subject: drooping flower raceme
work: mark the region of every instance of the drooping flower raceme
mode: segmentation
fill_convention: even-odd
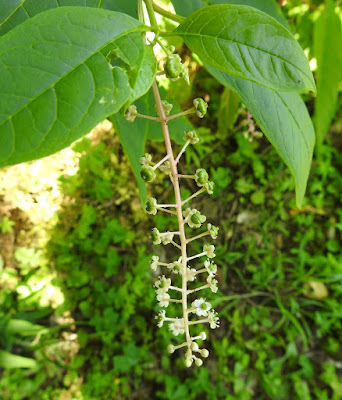
[[[208,172],[202,168],[197,168],[193,175],[183,175],[178,172],[177,166],[181,157],[189,147],[198,143],[199,137],[195,131],[187,131],[183,136],[185,143],[176,158],[173,153],[170,140],[165,140],[167,154],[160,161],[155,163],[152,159],[152,155],[147,153],[140,158],[141,168],[141,177],[148,183],[154,181],[159,171],[169,177],[174,189],[175,204],[159,204],[157,198],[153,197],[148,198],[144,207],[148,214],[155,215],[160,212],[165,212],[174,216],[178,227],[173,231],[161,231],[156,227],[151,230],[151,238],[154,245],[174,246],[180,253],[179,258],[167,261],[161,261],[159,256],[152,256],[150,267],[153,272],[162,270],[165,275],[161,275],[154,283],[158,304],[162,309],[156,317],[158,328],[168,324],[168,328],[174,337],[184,336],[183,341],[178,344],[170,343],[167,348],[168,352],[172,353],[179,349],[184,348],[185,352],[185,365],[189,367],[194,364],[200,367],[203,363],[202,358],[208,357],[209,351],[204,348],[200,348],[200,343],[206,339],[206,333],[202,331],[199,335],[195,336],[190,334],[191,325],[206,324],[213,329],[219,327],[219,320],[216,312],[209,301],[201,294],[203,290],[216,293],[218,289],[216,280],[217,266],[212,260],[215,256],[215,246],[210,243],[202,243],[203,249],[199,254],[191,254],[191,248],[190,244],[205,237],[215,240],[218,235],[218,227],[206,222],[207,218],[198,209],[191,207],[190,202],[197,196],[205,192],[212,195],[214,188],[214,183],[210,181]],[[155,84],[154,89],[158,118],[148,116],[161,124],[164,136],[168,136],[167,120],[177,117],[181,113],[169,116],[173,106],[161,100],[158,90]],[[179,56],[173,55],[167,50],[167,59],[164,73],[172,79],[184,78],[187,82],[187,74]],[[192,179],[199,189],[187,199],[182,201],[180,183],[182,179]],[[208,105],[203,99],[198,98],[193,101],[194,107],[182,114],[194,113],[202,119],[206,114]],[[143,117],[138,111],[134,105],[128,109],[126,119],[132,121],[136,117]],[[180,313],[172,315],[178,307]],[[171,311],[169,307],[172,302],[174,306]]]

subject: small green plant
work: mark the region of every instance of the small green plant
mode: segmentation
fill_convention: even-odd
[[[181,256],[172,262],[162,263],[155,256],[152,260],[151,268],[166,267],[176,275],[181,275],[181,286],[175,286],[164,274],[155,284],[159,305],[165,307],[172,302],[182,304],[182,317],[167,317],[163,310],[158,317],[159,326],[166,320],[173,335],[185,334],[185,341],[178,345],[168,345],[169,353],[185,346],[185,366],[201,365],[203,361],[192,353],[198,353],[203,357],[208,357],[208,350],[199,348],[196,341],[205,339],[204,332],[191,337],[189,327],[205,321],[213,328],[218,327],[218,317],[204,297],[193,300],[189,307],[188,296],[207,287],[213,292],[217,291],[215,275],[218,267],[209,260],[215,256],[213,244],[204,244],[203,251],[189,257],[187,248],[189,243],[205,236],[217,237],[218,229],[209,223],[205,232],[191,238],[185,236],[185,224],[194,229],[200,228],[207,220],[198,210],[190,207],[183,209],[187,202],[203,192],[213,193],[213,185],[205,169],[199,168],[191,175],[179,174],[177,164],[189,145],[199,141],[195,131],[187,131],[184,135],[185,144],[175,158],[168,127],[170,121],[191,113],[202,119],[207,112],[208,105],[204,99],[196,97],[188,110],[170,115],[172,106],[160,97],[156,75],[164,75],[172,80],[182,79],[185,85],[189,83],[188,70],[168,40],[177,36],[201,59],[207,69],[218,81],[238,94],[291,171],[295,180],[297,205],[302,204],[311,163],[314,141],[314,132],[308,113],[299,93],[307,90],[315,92],[315,85],[306,56],[283,22],[271,6],[261,11],[248,0],[243,5],[224,4],[220,1],[211,1],[209,6],[191,5],[191,10],[181,2],[174,0],[173,4],[180,14],[190,14],[186,18],[163,9],[150,0],[127,1],[124,5],[96,0],[87,2],[87,7],[80,6],[77,0],[69,0],[68,7],[45,4],[38,7],[28,0],[25,6],[25,14],[35,18],[14,18],[18,7],[7,3],[1,16],[0,65],[0,167],[47,156],[67,146],[85,134],[105,118],[113,120],[137,177],[143,198],[145,191],[144,182],[154,182],[157,169],[169,176],[174,189],[174,204],[159,204],[153,196],[145,204],[145,209],[150,215],[162,210],[177,217],[177,230],[161,232],[155,227],[151,235],[154,244],[171,244],[181,251]],[[150,154],[142,156],[146,133],[150,124],[160,123],[167,155],[154,164]],[[198,192],[182,200],[179,179],[193,179],[199,188]],[[91,206],[84,205],[84,238],[97,217]],[[165,31],[158,25],[155,12],[179,25]],[[158,63],[152,49],[157,43],[164,50],[163,69],[157,72]],[[240,193],[248,194],[256,189],[242,178],[235,185]],[[204,273],[208,274],[206,283],[193,289],[188,289],[188,283]],[[189,266],[188,262],[203,256],[208,256],[203,268],[196,269]],[[146,109],[151,105],[151,89],[158,115],[143,111],[135,104],[142,103]],[[181,298],[170,298],[169,290],[181,293]],[[262,203],[262,198],[254,193],[253,204]],[[150,21],[150,25],[145,24],[144,5]],[[132,137],[129,121],[137,128]],[[188,317],[194,314],[203,318],[195,321]],[[154,39],[146,40],[146,33],[154,34]],[[105,194],[110,192],[110,188],[103,188]],[[175,235],[179,237],[179,243],[174,240]]]

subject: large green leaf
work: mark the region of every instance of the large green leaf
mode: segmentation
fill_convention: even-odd
[[[37,14],[50,9],[65,6],[76,6],[99,7],[101,3],[101,0],[0,0],[0,36],[3,35],[24,21],[31,18]]]
[[[300,207],[302,203],[310,170],[315,139],[315,135],[312,123],[306,107],[299,94],[295,93],[278,92],[261,86],[249,81],[234,77],[207,65],[206,67],[210,73],[224,85],[231,88],[237,92],[253,116],[268,139],[275,148],[290,170],[295,180],[297,206]]]
[[[138,18],[137,13],[137,0],[102,0],[102,7],[106,9],[114,11],[118,11],[129,15],[135,18]]]
[[[6,351],[0,350],[0,367],[3,368],[9,369],[20,368],[36,368],[38,365],[37,361],[33,359],[16,355],[10,353]]]
[[[216,68],[235,76],[255,82],[259,84],[276,90],[287,91],[300,91],[306,89],[315,91],[315,85],[308,62],[300,46],[285,27],[268,15],[252,7],[239,5],[216,5],[202,8],[193,13],[176,29],[175,33],[181,36],[189,47],[200,56],[203,61]]]
[[[200,8],[209,5],[207,0],[194,0],[190,1],[178,0],[172,0],[172,3],[174,7],[177,14],[187,17],[189,15]]]
[[[210,0],[208,5],[219,4],[228,4],[243,5],[247,5],[255,8],[267,14],[272,16],[274,18],[284,26],[289,29],[289,27],[281,11],[279,6],[275,0]]]
[[[0,37],[16,26],[40,13],[54,8],[66,6],[78,6],[102,8],[127,14],[137,19],[137,0],[70,0],[0,0]]]
[[[129,104],[133,103],[134,101],[138,99],[146,93],[150,88],[156,76],[157,68],[157,61],[153,51],[153,46],[144,46],[144,53],[142,61],[133,87],[132,93],[129,100]]]
[[[328,0],[325,8],[321,15],[315,23],[314,32],[314,50],[317,61],[317,95],[315,103],[315,114],[314,118],[316,129],[317,139],[318,145],[321,144],[328,130],[336,111],[336,107],[338,94],[338,84],[342,77],[342,44],[341,21],[335,10],[335,6],[333,0]]]
[[[146,199],[146,186],[140,175],[141,166],[139,161],[144,153],[146,138],[152,124],[160,127],[160,124],[150,120],[140,118],[136,118],[134,122],[128,122],[120,113],[116,113],[109,118],[113,124],[120,138],[121,143],[130,162],[134,174],[137,180],[140,193],[141,202],[144,203]],[[153,114],[154,110],[154,103],[153,96],[150,92],[135,102],[139,113],[147,115]]]
[[[188,2],[183,1],[185,0],[173,0],[172,2],[178,15],[187,16],[189,15],[198,9],[204,6],[209,5],[226,4],[247,5],[256,8],[270,15],[283,25],[288,28],[288,25],[278,5],[275,0],[204,0],[195,0]]]
[[[9,165],[49,155],[67,146],[75,140],[88,132],[98,123],[111,114],[117,112],[130,97],[132,90],[129,80],[131,77],[124,68],[111,66],[105,56],[112,50],[121,48],[115,41],[129,35],[133,35],[143,27],[138,21],[126,15],[105,10],[82,7],[65,7],[47,11],[21,24],[4,36],[0,42],[0,166]],[[133,71],[139,66],[144,55],[144,45],[141,38],[141,49],[134,47],[125,49],[127,54],[131,52],[129,59],[136,59],[135,65],[129,65]]]

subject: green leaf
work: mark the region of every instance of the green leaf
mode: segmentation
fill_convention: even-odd
[[[253,7],[273,17],[285,27],[289,30],[289,27],[282,13],[280,8],[275,0],[210,0],[210,5],[217,4],[227,4],[244,5]]]
[[[280,8],[276,2],[276,0],[204,0],[194,0],[190,2],[186,2],[183,0],[173,0],[172,3],[178,15],[187,16],[189,15],[198,9],[207,5],[227,4],[244,5],[250,6],[258,9],[268,14],[274,18],[284,26],[289,29],[289,27],[285,18],[282,13]]]
[[[38,365],[37,361],[33,359],[16,355],[10,353],[6,351],[0,350],[0,367],[3,368],[9,369],[20,368],[36,368]]]
[[[113,123],[114,127],[120,138],[121,143],[130,162],[134,174],[137,180],[142,204],[146,201],[146,185],[140,175],[141,166],[139,161],[144,153],[146,137],[152,123],[158,126],[159,124],[149,120],[140,118],[136,118],[134,122],[129,122],[119,113],[110,116],[109,120]],[[150,115],[153,111],[153,98],[151,99],[148,93],[135,103],[139,113]]]
[[[218,127],[219,133],[225,136],[233,127],[236,120],[238,116],[238,111],[240,104],[240,98],[236,92],[227,87],[226,87],[223,92],[221,96],[220,107],[218,113]]]
[[[114,11],[118,11],[129,15],[135,18],[138,18],[137,13],[137,0],[102,0],[102,8]]]
[[[175,9],[176,13],[183,16],[187,16],[189,15],[200,8],[209,5],[207,1],[203,0],[194,0],[190,1],[178,0],[172,0],[172,3]]]
[[[144,54],[138,73],[134,86],[132,85],[133,90],[129,100],[127,105],[129,105],[144,95],[151,87],[154,80],[156,76],[157,68],[157,61],[153,51],[153,46],[144,46]]]
[[[47,11],[21,24],[0,39],[0,167],[43,157],[49,155],[67,146],[90,130],[109,115],[118,111],[130,97],[132,89],[130,85],[132,74],[120,66],[112,67],[106,58],[108,52],[121,47],[116,41],[127,35],[134,35],[142,28],[140,23],[127,15],[106,10],[83,7],[65,7]],[[129,60],[135,60],[130,66],[131,71],[136,70],[144,55],[144,46],[141,38],[140,48],[132,47],[126,53]]]
[[[101,0],[0,0],[0,37],[26,20],[31,18],[37,14],[53,8],[64,6],[77,6],[100,7]]]
[[[337,109],[338,85],[342,77],[342,44],[341,21],[335,10],[335,6],[333,0],[328,0],[325,8],[320,16],[316,21],[314,27],[314,51],[317,61],[317,95],[315,103],[315,112],[314,117],[318,146],[322,143],[331,123]]]
[[[202,8],[190,15],[174,32],[182,37],[191,50],[198,54],[203,61],[220,70],[235,76],[255,82],[263,86],[282,91],[301,91],[305,89],[315,91],[315,85],[308,62],[300,46],[288,31],[277,21],[263,12],[249,6],[233,5],[216,5]]]
[[[6,333],[10,335],[19,334],[17,335],[26,336],[36,335],[42,333],[45,329],[43,326],[37,325],[25,320],[15,319],[10,319],[5,329]]]
[[[205,65],[209,72],[224,85],[238,92],[242,100],[253,116],[268,139],[275,148],[290,170],[295,180],[297,207],[301,206],[304,196],[311,165],[315,136],[311,120],[305,105],[299,94],[293,93],[278,92],[239,78],[234,77],[218,70],[210,66]]]

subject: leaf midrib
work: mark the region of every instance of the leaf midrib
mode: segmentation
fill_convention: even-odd
[[[109,42],[107,42],[102,46],[98,48],[95,52],[90,55],[85,59],[81,62],[76,65],[71,69],[69,70],[55,81],[54,83],[49,86],[32,98],[20,108],[18,109],[6,119],[1,122],[0,126],[1,126],[5,123],[10,120],[16,115],[27,107],[34,101],[46,92],[52,88],[56,85],[63,79],[86,62],[88,60],[96,54],[98,53],[104,48],[121,37],[127,35],[132,32],[141,30],[143,28],[138,29],[135,27],[131,29],[122,33]]]
[[[0,23],[0,27],[4,25],[14,14],[20,7],[22,7],[26,0],[22,0],[20,4],[14,9],[2,23]]]

